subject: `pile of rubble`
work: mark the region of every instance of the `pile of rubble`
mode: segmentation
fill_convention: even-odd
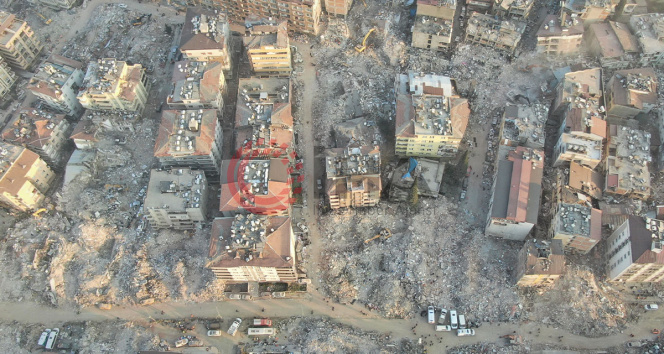
[[[373,209],[359,210],[355,213],[345,212],[334,212],[321,217],[320,226],[328,248],[322,252],[321,261],[322,292],[339,302],[358,301],[388,317],[413,317],[428,305],[455,308],[468,314],[468,318],[482,321],[514,319],[518,317],[518,297],[512,286],[511,266],[516,260],[518,248],[508,243],[485,238],[479,230],[470,225],[459,222],[459,218],[466,218],[465,213],[444,197],[433,200],[421,201],[420,209],[404,213],[404,206],[389,205],[384,203]],[[364,240],[369,239],[385,227],[391,229],[393,236],[385,241],[375,240],[365,244]]]
[[[354,353],[423,353],[422,348],[412,341],[407,339],[396,341],[390,335],[373,332],[365,332],[349,326],[332,322],[326,318],[309,318],[293,318],[281,323],[279,333],[289,342],[295,344],[301,348],[303,353],[316,353],[331,352]]]

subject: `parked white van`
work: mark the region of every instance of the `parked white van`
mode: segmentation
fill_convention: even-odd
[[[457,336],[474,336],[475,334],[475,330],[473,329],[458,329],[457,332]]]
[[[457,314],[456,310],[450,310],[450,320],[451,328],[454,329],[458,329],[458,321]]]
[[[461,314],[459,315],[458,316],[459,327],[460,329],[464,329],[466,328],[466,324],[465,315]]]
[[[438,323],[441,324],[445,324],[446,317],[448,312],[447,309],[443,308],[441,308],[441,312],[440,314]]]
[[[435,324],[435,310],[433,306],[429,306],[428,309],[428,323],[431,324]]]
[[[436,331],[441,331],[448,332],[452,331],[452,329],[450,325],[436,325]]]

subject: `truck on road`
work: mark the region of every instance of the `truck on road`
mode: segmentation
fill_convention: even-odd
[[[270,326],[272,325],[272,321],[269,319],[254,319],[253,321],[253,325],[256,326]]]

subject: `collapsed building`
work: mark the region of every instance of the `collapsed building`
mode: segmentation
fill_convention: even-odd
[[[37,154],[23,147],[12,145],[4,142],[0,142],[0,202],[6,206],[21,211],[27,211],[36,209],[42,204],[46,197],[46,193],[49,189],[56,178],[56,174],[51,170],[45,161],[40,158]]]
[[[452,43],[452,35],[457,4],[456,0],[418,0],[415,20],[411,30],[412,34],[412,46],[417,48],[432,49],[440,51],[449,50]]]
[[[650,197],[652,193],[650,172],[648,167],[652,159],[650,151],[650,133],[622,126],[610,125],[609,129],[608,148],[608,155],[606,161],[606,175],[605,188],[604,192],[608,194],[624,196],[646,200]]]
[[[565,272],[565,259],[561,240],[545,241],[532,239],[527,241],[519,252],[515,273],[516,285],[520,287],[537,287],[551,285]]]
[[[290,173],[292,169],[287,158],[260,159],[247,156],[222,161],[220,210],[224,216],[231,216],[248,213],[264,215],[288,215],[293,201],[292,180]]]
[[[505,107],[499,133],[502,145],[515,146],[522,146],[534,149],[544,149],[545,139],[544,128],[548,115],[548,107],[542,104],[537,103],[530,105],[509,105]]]
[[[601,240],[602,228],[602,211],[592,207],[590,201],[584,196],[559,187],[551,213],[552,216],[549,231],[549,238],[553,240],[560,240],[565,251],[576,252],[582,254],[586,254]]]
[[[624,125],[641,113],[649,113],[653,108],[657,106],[658,99],[657,88],[657,75],[651,67],[616,71],[607,84],[605,99],[606,103],[607,119],[610,123]]]
[[[14,15],[0,10],[0,56],[11,66],[24,70],[28,70],[36,63],[43,48],[43,44],[39,41],[31,28],[25,21],[17,19]]]
[[[215,109],[221,112],[223,109],[223,95],[226,89],[225,80],[221,64],[217,62],[191,61],[183,61],[175,63],[172,79],[172,85],[171,92],[165,101],[170,109],[180,110],[195,109]]]
[[[141,64],[132,64],[111,58],[106,58],[90,62],[83,82],[83,90],[78,93],[78,100],[84,108],[93,110],[112,111],[120,110],[136,112],[140,114],[144,111],[150,85],[144,69]]]
[[[403,74],[397,76],[396,85],[397,100],[396,115],[396,142],[395,153],[400,156],[409,157],[423,157],[453,159],[456,155],[467,127],[470,111],[467,99],[458,96],[454,87],[453,80],[446,76],[409,72],[407,76]]]
[[[184,25],[181,32],[180,45],[179,49],[184,59],[194,61],[216,62],[220,63],[222,69],[227,76],[232,76],[232,70],[233,66],[231,52],[230,29],[225,15],[220,12],[217,13],[199,8],[188,7],[187,10]]]
[[[595,199],[601,199],[604,186],[604,176],[600,173],[588,167],[582,165],[575,162],[571,162],[569,168],[559,169],[557,184],[562,188],[567,188],[572,192],[582,193]]]
[[[80,0],[27,0],[28,2],[37,3],[48,7],[54,10],[66,10],[70,9],[80,2]]]
[[[586,33],[584,42],[589,53],[599,59],[602,68],[611,69],[618,69],[625,68],[631,65],[639,59],[640,50],[637,39],[625,24],[609,21],[610,22],[595,23],[590,25]]]
[[[649,13],[651,14],[635,15],[630,17],[629,23],[632,31],[636,36],[640,45],[641,53],[640,59],[638,63],[641,66],[662,66],[664,63],[664,14],[660,13]]]
[[[631,214],[611,235],[606,241],[607,247],[606,253],[608,276],[609,280],[615,282],[646,282],[651,283],[664,281],[664,253],[662,253],[662,246],[664,238],[664,221],[650,217],[642,218]]]
[[[295,236],[292,229],[291,218],[287,216],[273,216],[269,217],[251,214],[232,217],[215,218],[212,223],[208,257],[206,267],[212,270],[216,277],[227,282],[294,282],[298,278],[295,259]]]
[[[154,156],[158,158],[161,166],[165,168],[188,167],[198,170],[203,170],[210,181],[218,182],[221,171],[221,161],[223,141],[223,132],[217,117],[217,111],[212,109],[200,110],[164,110],[154,148]]]
[[[344,148],[326,149],[325,167],[326,175],[325,192],[331,208],[335,209],[349,207],[363,207],[374,206],[379,203],[382,189],[380,170],[381,161],[379,147],[363,146],[351,146]]]
[[[293,138],[293,121],[291,101],[291,83],[289,78],[249,78],[240,80],[237,101],[235,121],[235,155],[240,156],[251,152],[257,156],[284,156],[290,152]]]
[[[575,54],[579,52],[583,38],[584,32],[584,24],[575,16],[567,17],[566,13],[563,11],[560,16],[554,15],[547,15],[541,25],[536,34],[537,40],[537,45],[536,49],[539,53],[543,53],[550,56],[561,56]]]
[[[11,92],[13,87],[17,80],[16,74],[12,71],[4,60],[0,56],[0,99],[4,99],[7,94]]]
[[[504,18],[519,18],[524,19],[528,18],[535,2],[535,0],[495,0],[495,3],[493,7],[493,13],[498,16]]]
[[[124,111],[100,111],[86,110],[79,121],[74,128],[69,138],[73,140],[78,149],[91,149],[97,147],[98,143],[109,138],[117,139],[118,143],[127,138],[122,138],[126,133],[135,131],[135,126],[140,116],[138,112]]]
[[[508,55],[514,55],[517,47],[526,28],[526,23],[518,20],[506,19],[500,20],[488,15],[473,12],[468,21],[466,30],[465,41],[466,43],[478,45],[495,49]]]
[[[499,155],[497,174],[492,187],[492,194],[489,204],[489,211],[485,231],[486,235],[515,240],[524,240],[537,222],[539,212],[542,187],[542,180],[544,164],[544,152],[520,146],[513,149],[502,148],[504,157]]]
[[[78,91],[84,81],[83,63],[57,55],[53,54],[44,62],[39,67],[36,73],[30,80],[27,89],[40,98],[43,103],[52,109],[71,116],[76,116],[82,112],[82,107],[77,97]]]
[[[390,186],[389,195],[390,200],[400,202],[405,202],[411,200],[415,185],[418,196],[437,198],[440,192],[441,187],[446,164],[445,162],[424,158],[416,158],[410,157],[408,161],[397,167],[393,172]]]
[[[617,6],[620,1],[618,0],[565,0],[562,4],[561,12],[565,12],[570,15],[574,15],[584,21],[585,25],[596,22],[601,22],[614,14]]]
[[[259,76],[272,76],[285,77],[290,76],[292,70],[290,45],[288,35],[288,26],[286,20],[278,24],[264,24],[251,26],[249,30],[249,35],[243,37],[244,46],[254,75]]]
[[[244,0],[220,0],[220,5],[221,11],[227,14],[233,21],[242,22],[249,16],[256,16],[262,18],[273,18],[279,20],[287,20],[289,29],[296,32],[300,32],[308,34],[317,35],[320,30],[321,4],[320,0],[275,0]]]
[[[143,208],[147,211],[147,219],[152,227],[157,229],[168,228],[182,230],[195,228],[196,224],[206,220],[208,188],[207,180],[203,171],[197,171],[186,168],[163,170],[152,169]]]
[[[32,108],[23,108],[8,122],[1,134],[3,140],[14,145],[24,146],[37,154],[52,167],[59,165],[63,156],[64,150],[68,141],[70,124],[62,114],[56,114]]]

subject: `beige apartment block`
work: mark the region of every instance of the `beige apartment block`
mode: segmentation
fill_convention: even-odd
[[[82,107],[77,97],[78,91],[82,84],[84,78],[83,63],[53,54],[43,63],[39,67],[36,74],[31,78],[27,88],[44,102],[49,107],[59,112],[74,116],[82,112]]]
[[[234,154],[239,156],[251,153],[255,156],[272,157],[285,156],[292,150],[293,132],[293,121],[291,101],[291,83],[289,78],[253,78],[239,79],[239,87],[237,101],[235,121],[235,145]]]
[[[621,0],[566,0],[562,2],[562,12],[568,13],[570,16],[574,16],[584,21],[585,25],[596,22],[602,22],[615,13],[616,8],[620,1]]]
[[[556,88],[556,95],[551,112],[555,115],[559,115],[570,107],[574,105],[581,96],[586,97],[598,102],[602,95],[601,68],[590,68],[590,69],[568,72],[561,81]]]
[[[8,207],[22,211],[36,210],[45,199],[45,194],[50,187],[56,176],[46,163],[35,153],[25,148],[9,144],[4,142],[0,142],[0,202]]]
[[[170,109],[182,110],[193,109],[215,109],[221,112],[223,109],[223,94],[226,88],[225,81],[225,77],[222,69],[222,65],[218,62],[192,61],[181,61],[174,64],[174,69],[172,79],[172,87],[171,92],[167,98],[166,102]]]
[[[9,67],[4,60],[0,56],[0,99],[4,98],[12,89],[17,79],[16,75]]]
[[[448,50],[452,42],[452,36],[455,12],[457,5],[456,0],[418,0],[416,16],[412,29],[412,46],[417,48],[432,49],[440,51]]]
[[[561,240],[546,241],[530,239],[526,242],[519,253],[515,271],[516,285],[520,287],[537,287],[551,285],[565,272],[565,258]]]
[[[230,31],[226,16],[222,12],[217,13],[200,8],[188,7],[183,28],[181,32],[180,45],[180,50],[184,59],[194,61],[210,61],[219,62],[223,71],[229,76],[232,75],[232,63],[230,43]]]
[[[583,22],[576,17],[569,17],[563,12],[560,17],[553,15],[548,15],[542,23],[537,33],[537,52],[552,56],[561,56],[578,53],[582,43],[584,32],[584,27]]]
[[[326,178],[325,189],[331,208],[335,209],[349,207],[365,207],[374,206],[379,203],[382,189],[380,173],[380,152],[378,147],[364,146],[354,146],[350,147],[330,149],[326,150]]]
[[[640,50],[637,39],[631,32],[626,24],[610,21],[609,22],[595,23],[591,24],[585,34],[584,45],[589,53],[599,59],[601,66],[606,69],[619,69],[627,67],[638,61]]]
[[[455,90],[453,80],[447,76],[416,73],[409,71],[408,75],[402,74],[397,76],[396,83],[397,102],[396,115],[396,140],[395,153],[400,156],[425,157],[451,159],[456,156],[467,127],[470,114],[470,108],[467,100],[458,96]]]
[[[473,12],[468,21],[465,38],[466,43],[492,48],[510,55],[514,55],[516,48],[520,41],[526,27],[526,23],[518,20],[504,20],[496,19],[492,16]]]
[[[573,102],[563,114],[563,119],[559,131],[559,138],[553,150],[554,166],[558,167],[567,162],[575,162],[594,169],[602,161],[602,156],[603,144],[607,137],[607,126],[599,101],[594,97],[581,98],[586,96],[581,95],[576,97]]]
[[[518,18],[528,18],[535,2],[535,0],[496,0],[493,9],[493,13],[501,17]]]
[[[35,64],[43,47],[30,27],[25,21],[17,19],[14,15],[0,10],[0,56],[6,60],[10,66],[16,67],[25,70],[27,70]]]
[[[33,4],[37,4],[41,5],[46,6],[54,10],[65,10],[70,9],[76,5],[81,3],[81,0],[28,0],[28,2],[32,2]]]
[[[147,218],[152,227],[160,229],[164,228],[179,229],[194,229],[197,223],[206,221],[208,188],[207,180],[203,171],[196,171],[185,168],[166,170],[151,170],[149,183],[144,205],[147,214]]]
[[[607,84],[605,99],[607,114],[607,121],[615,124],[626,125],[638,115],[642,113],[648,113],[657,106],[658,98],[657,90],[658,88],[658,80],[657,75],[653,69],[649,67],[616,71]]]
[[[497,175],[494,181],[491,198],[488,206],[490,211],[485,228],[485,235],[492,236],[513,240],[524,240],[530,233],[537,221],[539,213],[542,188],[542,180],[544,165],[544,151],[519,146],[509,152],[507,158],[499,160]]]
[[[117,110],[136,112],[140,114],[144,111],[150,85],[144,69],[141,64],[130,65],[126,62],[110,58],[90,62],[83,83],[84,90],[79,92],[78,99],[82,106],[87,109],[104,111]]]
[[[255,25],[250,28],[248,36],[243,37],[244,46],[252,69],[255,75],[260,77],[269,76],[286,77],[290,76],[292,70],[290,45],[289,43],[287,21],[274,25]]]
[[[63,151],[69,138],[70,123],[65,119],[64,114],[57,114],[32,108],[23,108],[16,114],[13,117],[5,127],[1,134],[3,140],[12,144],[23,146],[38,154],[41,158],[52,166],[58,165],[61,161]]]
[[[641,51],[641,56],[639,62],[639,66],[656,66],[661,67],[664,63],[664,14],[660,13],[652,13],[648,14],[631,16],[629,23],[633,33],[637,37]]]
[[[204,171],[211,181],[218,181],[221,168],[221,156],[223,135],[221,125],[218,119],[216,110],[165,110],[162,114],[161,122],[154,149],[154,156],[158,158],[163,168],[189,167]]]
[[[219,0],[221,11],[228,14],[229,18],[235,21],[242,22],[248,17],[253,16],[261,18],[272,18],[276,20],[284,20],[288,21],[288,28],[292,31],[305,33],[315,35],[319,34],[320,30],[321,4],[320,0]]]
[[[664,255],[661,250],[664,238],[664,221],[650,217],[642,218],[631,214],[611,235],[606,242],[607,248],[606,252],[608,279],[614,282],[642,282],[646,283],[661,282],[664,278]]]
[[[228,282],[295,282],[298,278],[296,269],[295,236],[292,229],[291,218],[287,216],[277,216],[269,217],[249,214],[232,217],[215,218],[212,223],[208,257],[206,268],[210,268],[218,279]]]
[[[353,0],[325,0],[325,8],[327,13],[331,15],[343,16],[347,15],[352,5]]]
[[[608,148],[608,155],[606,161],[606,169],[605,194],[617,195],[646,200],[650,197],[652,193],[650,173],[648,167],[652,159],[650,149],[650,133],[640,130],[633,129],[623,126],[612,125],[609,127]]]
[[[563,190],[557,197],[551,212],[552,217],[549,232],[549,238],[553,240],[560,240],[565,251],[569,251],[586,254],[601,240],[602,228],[602,211],[592,207],[589,199],[585,200],[579,199],[577,193],[571,193]]]

